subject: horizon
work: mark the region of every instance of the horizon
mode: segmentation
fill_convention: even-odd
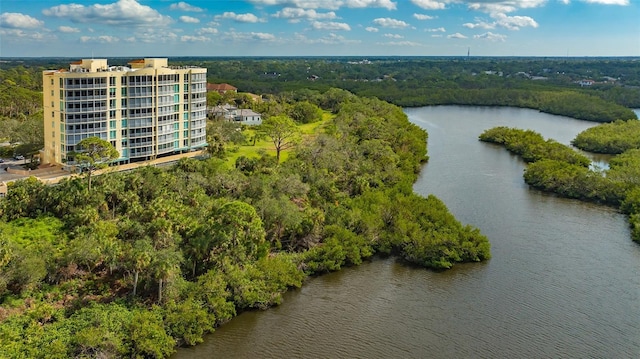
[[[232,1],[204,0],[179,1],[171,0],[76,0],[62,1],[40,0],[3,0],[0,16],[0,58],[131,58],[142,52],[147,57],[462,57],[481,57],[610,58],[640,56],[640,1],[622,0],[298,0],[236,0]]]

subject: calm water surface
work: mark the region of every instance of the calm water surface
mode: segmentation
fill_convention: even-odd
[[[429,132],[429,161],[413,189],[422,195],[434,194],[443,200],[460,221],[479,227],[491,240],[493,258],[485,263],[461,265],[442,273],[409,268],[390,259],[380,260],[310,280],[301,289],[287,293],[281,306],[262,312],[244,313],[212,334],[198,347],[180,350],[174,358],[556,358],[640,358],[640,247],[631,241],[626,217],[609,208],[554,197],[528,188],[522,180],[523,162],[502,148],[477,141],[477,137],[485,129],[500,125],[532,129],[566,144],[579,132],[595,124],[523,109],[446,106],[406,109],[409,119]]]

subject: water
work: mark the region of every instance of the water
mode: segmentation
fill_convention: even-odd
[[[441,273],[409,268],[391,259],[379,260],[310,280],[300,289],[287,294],[282,305],[267,311],[244,313],[212,334],[198,347],[179,350],[175,358],[498,358],[640,358],[640,246],[631,242],[626,217],[609,208],[556,197],[529,189],[522,179],[523,162],[500,147],[478,141],[477,136],[485,129],[500,125],[532,129],[566,144],[578,133],[595,124],[523,109],[448,106],[407,109],[410,120],[429,131],[429,160],[413,189],[424,195],[433,193],[444,201],[459,220],[479,227],[491,240],[493,258],[487,262],[462,265]]]

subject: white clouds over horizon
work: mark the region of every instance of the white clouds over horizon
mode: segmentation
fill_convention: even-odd
[[[199,19],[194,17],[188,16],[180,16],[179,19],[181,22],[186,23],[199,23],[200,21]]]
[[[41,12],[46,16],[63,19],[67,19],[75,23],[96,23],[119,26],[160,26],[167,25],[172,22],[170,17],[161,14],[156,10],[148,6],[139,4],[136,0],[118,0],[117,2],[105,5],[97,4],[86,6],[78,4],[60,5],[45,9]]]
[[[381,27],[390,28],[399,28],[401,29],[409,27],[410,25],[404,21],[390,18],[378,18],[373,20],[373,23]]]
[[[260,21],[258,17],[255,15],[251,13],[239,14],[234,13],[236,12],[224,12],[223,14],[214,16],[215,21],[216,20],[228,19],[241,23],[256,23]]]
[[[191,5],[185,2],[181,1],[181,2],[171,4],[169,8],[172,10],[176,10],[188,12],[201,12],[205,11],[201,8],[194,6]]]
[[[141,52],[197,55],[218,49],[229,49],[237,54],[292,55],[364,55],[387,54],[391,45],[399,55],[421,54],[411,52],[417,45],[430,47],[430,53],[457,53],[462,42],[481,41],[487,54],[513,54],[515,50],[543,55],[561,55],[567,52],[566,46],[558,53],[548,40],[551,35],[560,42],[573,45],[587,56],[608,55],[640,56],[640,47],[627,44],[637,44],[640,1],[630,0],[232,0],[66,0],[12,1],[0,0],[3,6],[0,15],[0,35],[2,39],[2,56],[63,56],[84,50],[79,44],[103,44],[104,49],[115,56]],[[381,40],[388,40],[382,48],[371,46]],[[561,16],[563,12],[581,16]],[[456,39],[461,41],[447,41],[438,39]],[[203,42],[214,46],[202,46]]]
[[[351,28],[348,24],[344,23],[332,22],[320,22],[316,21],[311,24],[312,27],[317,30],[338,30],[349,31],[352,29]]]
[[[384,8],[388,10],[395,10],[397,7],[397,3],[390,0],[247,0],[251,3],[260,6],[281,6],[311,9],[322,9],[337,10],[341,8]]]
[[[306,9],[286,7],[272,15],[272,17],[277,18],[286,19],[292,22],[300,21],[301,19],[310,20],[329,20],[336,19],[337,15],[332,11],[324,13],[320,13],[313,9]]]
[[[41,27],[44,25],[44,22],[28,15],[20,13],[2,13],[0,16],[0,27],[8,28],[21,29],[33,29]]]

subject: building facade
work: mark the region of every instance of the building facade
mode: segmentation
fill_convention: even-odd
[[[106,59],[86,59],[70,64],[69,69],[43,71],[43,86],[45,145],[40,157],[42,163],[62,164],[70,160],[79,142],[88,137],[98,137],[111,143],[120,155],[117,163],[127,163],[192,151],[206,146],[206,69],[187,66],[168,66],[168,58],[147,58],[129,62],[127,66],[109,66]]]

